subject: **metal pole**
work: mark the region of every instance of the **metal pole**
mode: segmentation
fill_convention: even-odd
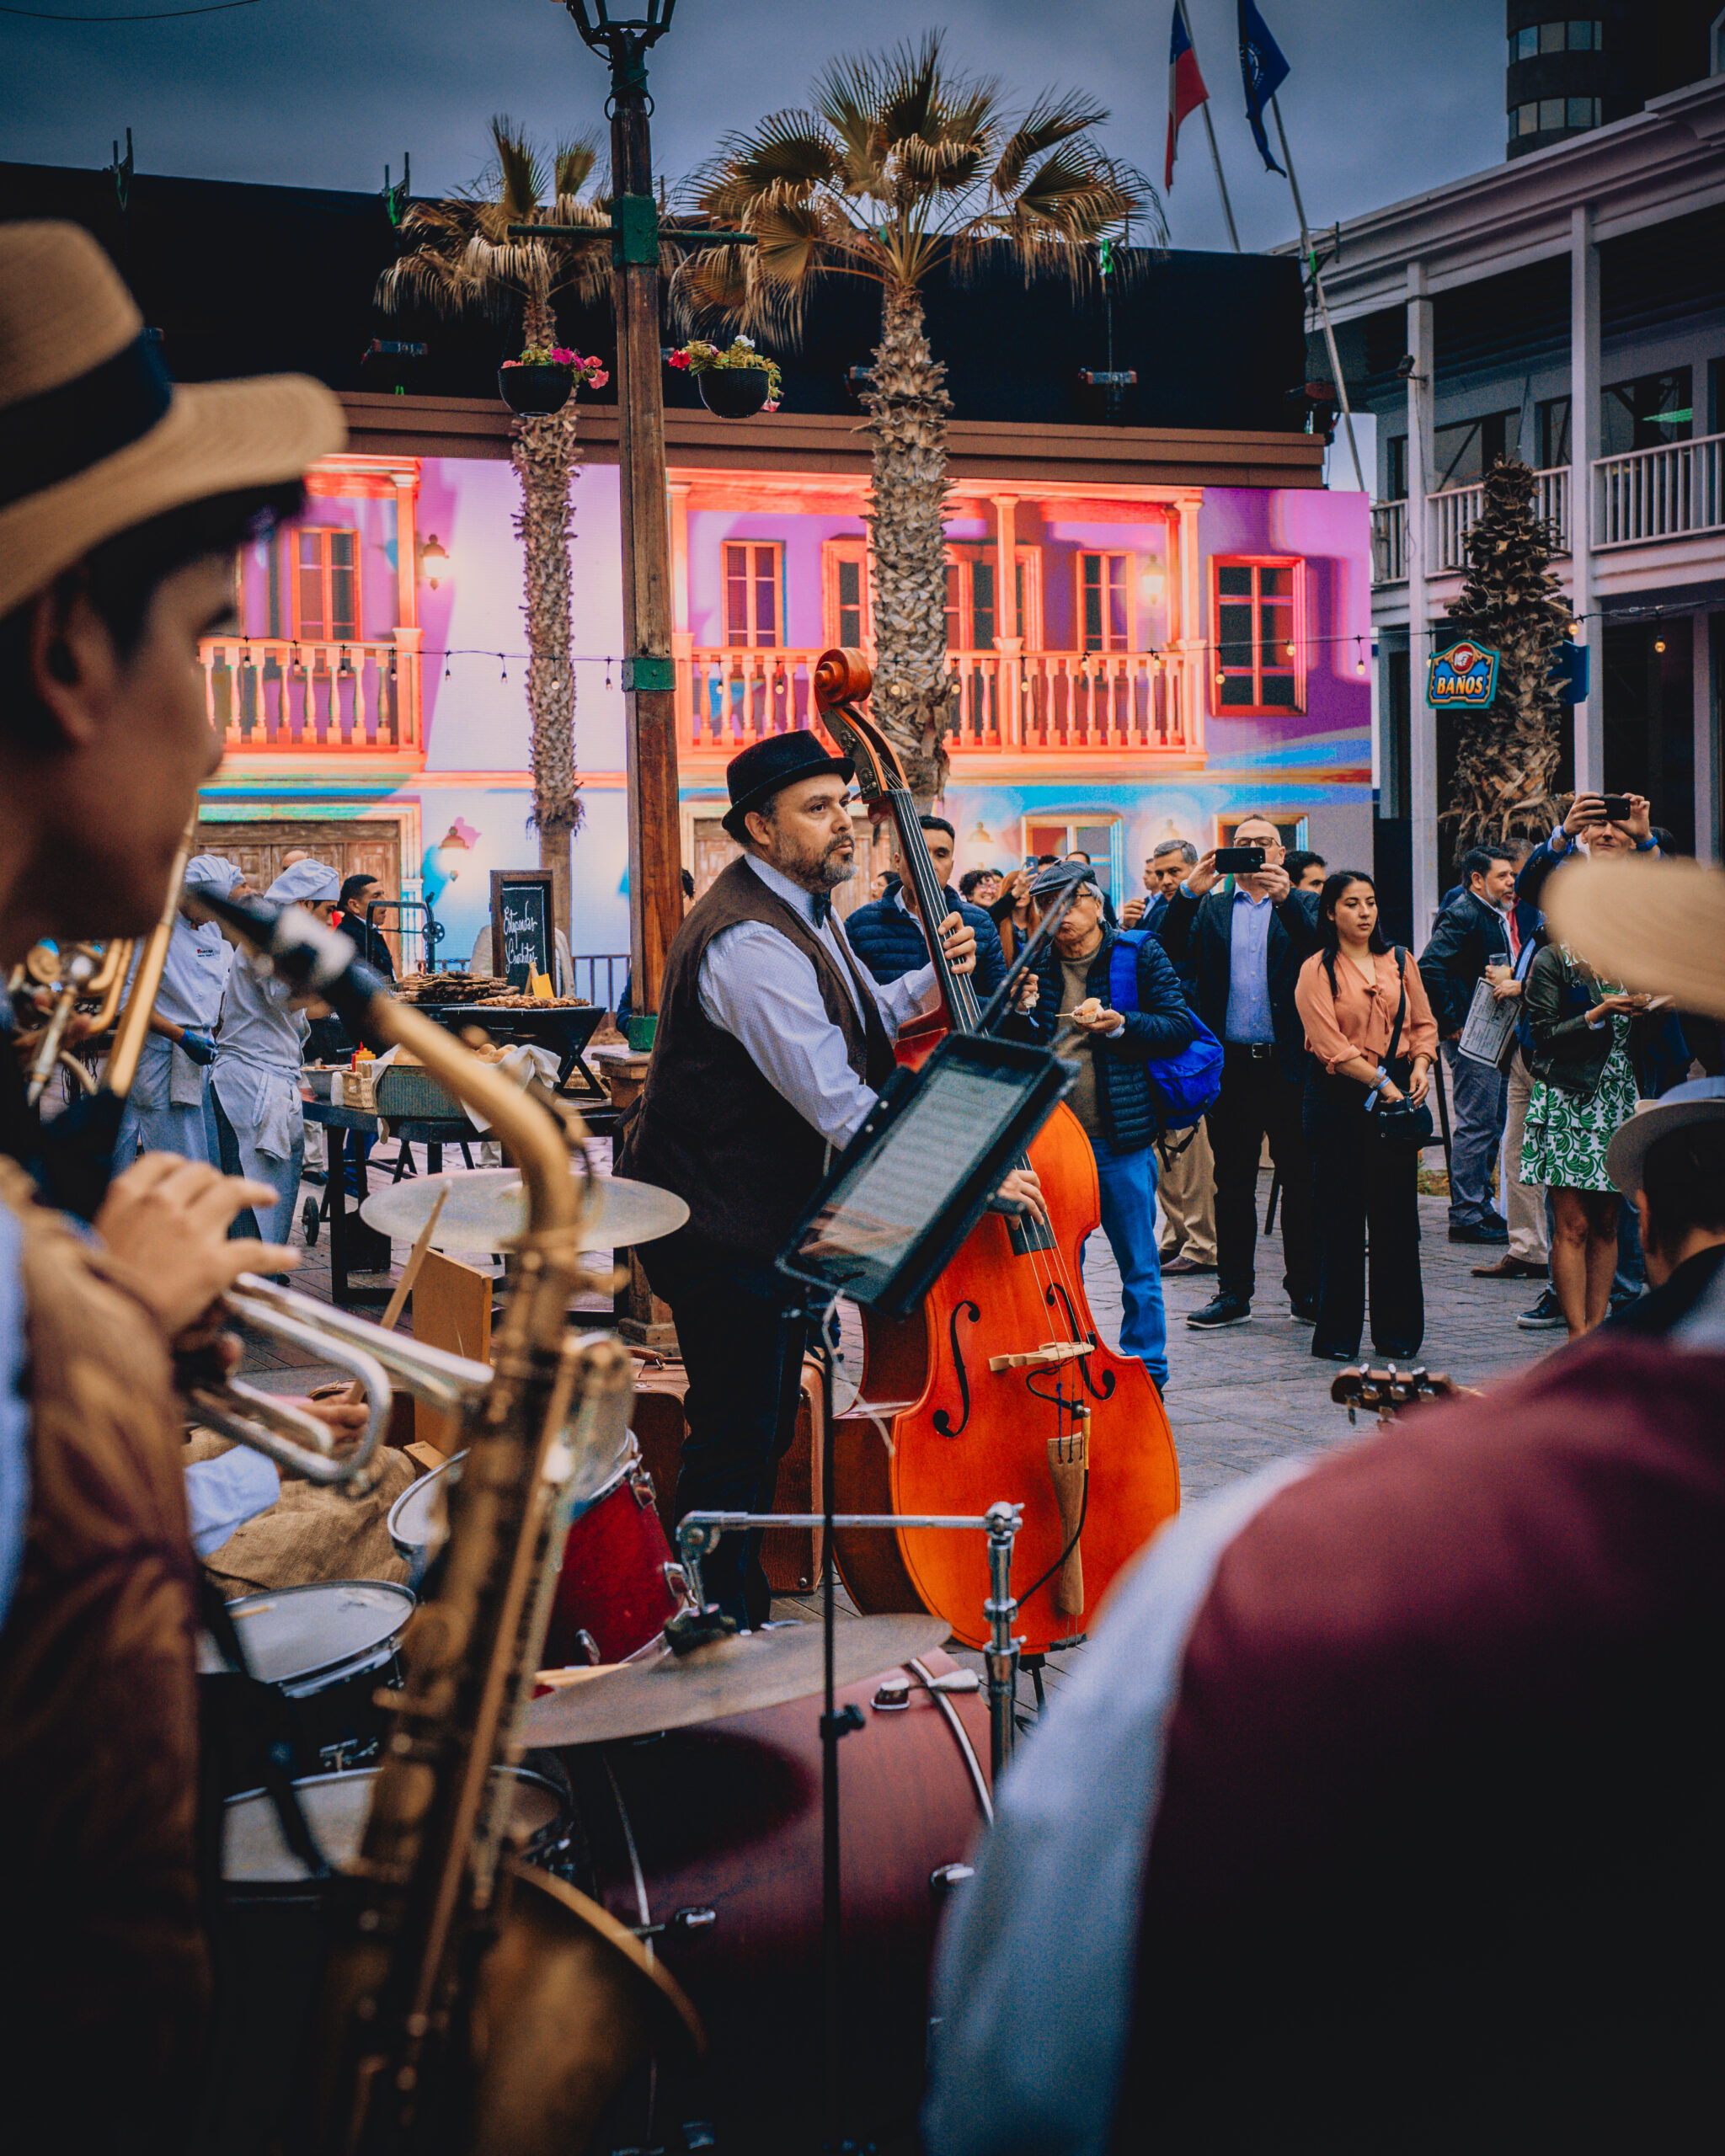
[[[1269,99],[1299,222],[1302,254],[1311,268],[1313,284],[1359,489],[1364,494],[1368,493],[1358,448],[1346,384],[1343,377],[1320,272],[1317,267],[1277,99]]]
[[[1003,1504],[991,1508],[988,1550],[991,1593],[984,1609],[991,1625],[991,1642],[985,1654],[991,1726],[991,1770],[996,1785],[1011,1758],[1016,1741],[1016,1684],[1021,1641],[1012,1636],[1011,1625],[1017,1610],[1010,1593],[1010,1574],[1013,1543],[1017,1524],[1012,1508]]]
[[[611,72],[613,302],[617,323],[620,479],[625,652],[623,668],[633,1009],[646,1020],[656,1014],[666,951],[683,915],[675,675],[671,640],[672,586],[662,398],[659,295],[660,221],[653,189],[645,51],[669,25],[670,8],[657,28],[593,24],[583,0],[565,0],[585,42],[608,55]]]
[[[1209,107],[1207,97],[1201,109],[1231,244],[1236,253],[1242,252]]]

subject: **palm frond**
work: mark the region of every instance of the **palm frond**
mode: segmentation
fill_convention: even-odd
[[[939,30],[926,34],[919,48],[902,45],[890,57],[884,98],[878,111],[890,147],[897,148],[913,138],[928,141],[937,139],[943,93],[941,70],[943,35]]]
[[[1029,162],[1108,118],[1107,109],[1073,92],[1061,96],[1049,92],[1039,97],[1007,141],[990,182],[996,194],[1010,196],[1017,188]]]
[[[722,146],[722,162],[736,185],[754,192],[789,186],[804,189],[836,183],[840,162],[834,144],[817,116],[792,109],[767,116],[755,130],[727,136]]]
[[[915,183],[918,190],[936,195],[963,191],[974,186],[980,173],[985,152],[981,146],[971,140],[939,141],[929,144],[914,137],[900,147],[899,160],[905,174]]]
[[[553,159],[554,194],[559,198],[577,196],[590,178],[599,159],[599,145],[596,136],[585,136],[558,145]]]
[[[498,200],[514,221],[526,221],[537,206],[546,188],[542,168],[528,145],[521,130],[506,115],[498,115],[490,122],[496,160]]]
[[[814,109],[838,136],[851,166],[859,168],[868,162],[873,138],[876,136],[886,101],[887,88],[883,62],[871,55],[834,59],[816,79],[811,93]]]
[[[1067,238],[1090,238],[1140,213],[1143,198],[1121,179],[1119,170],[1097,157],[1079,154],[1069,146],[1054,151],[1021,184],[1013,207],[1047,223]]]

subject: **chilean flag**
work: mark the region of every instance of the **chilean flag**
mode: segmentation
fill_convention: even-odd
[[[1169,83],[1169,109],[1166,152],[1165,189],[1172,188],[1178,130],[1184,119],[1208,99],[1209,93],[1202,77],[1185,14],[1184,0],[1175,0],[1171,41]]]

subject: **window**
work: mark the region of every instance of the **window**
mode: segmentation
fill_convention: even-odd
[[[865,648],[872,635],[867,540],[858,537],[829,540],[823,547],[824,635],[827,644],[854,648]]]
[[[360,632],[360,581],[357,533],[321,526],[301,526],[296,536],[294,595],[295,637],[310,642],[357,642]]]
[[[1538,104],[1538,133],[1562,130],[1565,125],[1566,100],[1560,99],[1541,99]]]
[[[1303,710],[1303,664],[1300,647],[1300,595],[1301,563],[1291,559],[1216,559],[1214,603],[1217,651],[1213,707],[1220,712],[1242,715],[1270,715]]]
[[[1596,51],[1603,49],[1603,22],[1599,19],[1568,19],[1522,28],[1509,35],[1509,60],[1511,65],[1543,55],[1564,51]]]
[[[1007,630],[998,604],[999,568],[994,548],[956,547],[949,552],[946,572],[946,625],[949,650],[991,653]],[[1036,547],[1028,547],[1014,549],[1016,632],[1026,650],[1039,648],[1040,640],[1039,563]]]
[[[1547,470],[1570,463],[1571,400],[1567,395],[1535,404],[1536,468]]]
[[[1132,649],[1132,572],[1135,558],[1129,554],[1083,552],[1079,555],[1079,613],[1081,650],[1103,652]]]
[[[1693,435],[1692,377],[1690,368],[1683,367],[1606,387],[1602,398],[1600,454],[1608,456],[1689,439]]]
[[[1391,436],[1387,441],[1386,500],[1404,502],[1407,495],[1408,472],[1407,436]]]
[[[1120,817],[1105,811],[1081,810],[1022,820],[1023,851],[1028,856],[1053,855],[1061,859],[1077,851],[1088,854],[1097,883],[1118,903],[1121,901],[1124,882],[1124,830]]]
[[[782,549],[777,542],[732,543],[724,546],[725,639],[727,646],[778,647],[782,643]]]
[[[1435,483],[1433,491],[1478,483],[1492,466],[1515,451],[1519,429],[1519,413],[1511,410],[1436,428],[1434,435]]]
[[[1220,814],[1216,820],[1216,843],[1219,846],[1234,844],[1234,832],[1241,824],[1248,821],[1269,820],[1275,827],[1285,849],[1307,851],[1309,841],[1308,819],[1301,813],[1274,809],[1260,810],[1248,808]]]

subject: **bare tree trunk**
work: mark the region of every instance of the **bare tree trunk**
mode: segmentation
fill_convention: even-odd
[[[540,864],[553,875],[553,917],[573,942],[571,841],[583,819],[574,740],[575,686],[571,661],[570,482],[581,458],[577,438],[578,401],[574,394],[560,413],[514,421],[511,459],[521,483],[521,500],[515,526],[523,546],[528,654],[526,683],[533,803],[531,821],[539,834]],[[548,306],[531,301],[524,326],[527,343],[554,344],[555,328]]]
[[[873,621],[877,648],[873,702],[884,731],[900,751],[918,804],[927,808],[943,788],[948,761],[942,740],[953,689],[947,666],[944,511],[948,490],[946,428],[952,402],[943,387],[945,368],[933,360],[925,332],[921,295],[912,286],[893,286],[888,291],[881,340],[873,355],[872,386],[862,399],[873,447],[870,528]]]

